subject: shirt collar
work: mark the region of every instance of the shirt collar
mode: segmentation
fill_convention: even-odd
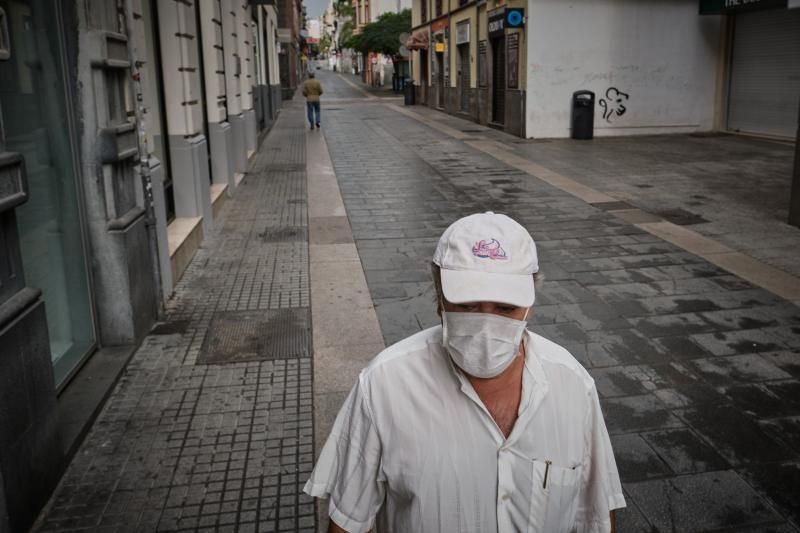
[[[523,339],[523,345],[525,353],[525,363],[523,373],[522,394],[517,421],[508,440],[516,440],[517,428],[524,427],[536,411],[549,390],[549,385],[540,360],[536,353],[536,338],[534,334],[526,329]],[[442,344],[442,350],[453,373],[459,381],[461,390],[468,398],[484,409],[482,402],[464,373],[453,361]]]

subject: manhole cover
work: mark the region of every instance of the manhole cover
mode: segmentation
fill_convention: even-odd
[[[174,320],[157,324],[156,326],[152,328],[149,334],[152,335],[162,335],[181,334],[185,334],[191,320]]]
[[[220,312],[214,314],[202,348],[197,360],[197,364],[216,364],[310,357],[310,330],[308,307],[273,310]]]

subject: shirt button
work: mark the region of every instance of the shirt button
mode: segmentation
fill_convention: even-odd
[[[508,500],[510,496],[507,494],[503,494],[501,498],[502,501],[506,501]]]

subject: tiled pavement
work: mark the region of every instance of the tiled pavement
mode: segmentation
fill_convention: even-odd
[[[156,328],[133,357],[110,398],[62,480],[39,524],[38,531],[315,531],[314,503],[300,491],[310,472],[313,459],[312,367],[308,334],[309,296],[305,158],[305,134],[300,101],[286,104],[275,127],[252,162],[250,172],[222,211],[221,226],[207,237],[179,284],[167,310],[167,321]],[[225,340],[225,326],[243,324],[248,317],[271,318],[266,327],[280,327],[284,336],[270,339],[266,348],[255,346],[263,360],[203,365],[204,351],[242,339],[235,329]],[[292,330],[286,316],[299,317]],[[214,336],[210,330],[215,320],[219,324]]]
[[[568,139],[525,140],[441,113],[434,113],[438,121],[451,127],[503,143],[510,152],[532,160],[545,167],[648,212],[690,229],[792,274],[800,277],[800,229],[787,224],[794,151],[793,144],[724,134],[660,135],[625,137],[596,137],[590,142],[575,142]]]
[[[797,307],[613,216],[385,106],[352,105],[329,113],[324,130],[366,277],[387,345],[436,322],[428,264],[439,234],[454,218],[477,211],[494,210],[510,214],[529,228],[538,242],[546,283],[537,297],[532,329],[568,347],[596,380],[620,468],[629,507],[619,514],[619,531],[796,531],[800,520],[800,311]],[[448,118],[447,122],[482,135],[480,127]],[[336,78],[323,75],[323,84],[336,84]],[[488,138],[503,138],[493,131]]]

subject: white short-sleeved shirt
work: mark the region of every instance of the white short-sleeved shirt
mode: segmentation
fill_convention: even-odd
[[[615,461],[592,378],[564,348],[528,331],[525,337],[526,359],[518,418],[507,440],[464,375],[452,362],[443,347],[440,325],[411,336],[380,353],[362,372],[339,413],[314,470],[304,489],[310,496],[330,498],[330,517],[348,532],[364,532],[374,527],[380,532],[507,532],[610,531],[609,511],[625,505]]]

